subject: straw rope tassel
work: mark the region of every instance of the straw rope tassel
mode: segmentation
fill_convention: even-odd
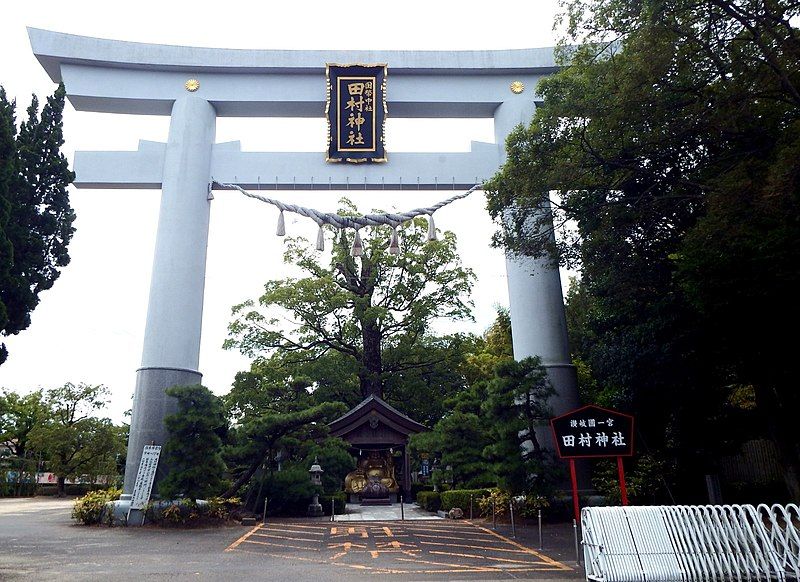
[[[279,216],[277,226],[276,235],[283,237],[286,233],[285,228],[285,224],[284,213],[281,209]]]
[[[324,251],[325,248],[324,243],[324,232],[322,224],[320,224],[317,236],[316,245],[316,250],[320,251]]]
[[[427,241],[434,241],[438,240],[436,229],[434,221],[433,214],[431,213],[428,220],[428,228]]]
[[[359,231],[357,228],[355,231],[355,236],[351,250],[351,255],[354,257],[358,257],[363,255],[363,246]]]
[[[389,253],[393,255],[398,255],[400,251],[399,246],[399,240],[397,230],[397,226],[393,226],[390,241],[389,249]]]

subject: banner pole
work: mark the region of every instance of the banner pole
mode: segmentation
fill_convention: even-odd
[[[578,494],[577,479],[576,475],[575,460],[572,458],[569,459],[570,467],[570,472],[572,488],[573,502],[574,516],[577,524],[580,522],[580,512]]]
[[[622,504],[624,506],[628,506],[628,502],[627,491],[624,473],[623,460],[621,456],[617,456],[617,463],[619,479]]]

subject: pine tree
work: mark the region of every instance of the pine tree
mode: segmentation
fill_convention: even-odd
[[[164,460],[169,469],[167,476],[158,486],[160,497],[167,499],[173,499],[181,494],[189,499],[196,500],[219,494],[222,487],[223,477],[226,468],[221,456],[222,438],[227,430],[227,425],[221,400],[206,387],[199,385],[177,386],[167,389],[166,393],[178,400],[178,412],[165,418],[165,423],[170,435],[165,447]]]
[[[506,360],[498,364],[495,370],[495,378],[489,383],[487,397],[482,406],[482,410],[488,422],[493,443],[485,448],[484,455],[491,464],[499,485],[505,490],[515,493],[534,491],[540,494],[550,485],[553,475],[552,459],[537,439],[536,429],[542,426],[551,415],[546,401],[555,393],[538,356],[526,358],[520,361]]]

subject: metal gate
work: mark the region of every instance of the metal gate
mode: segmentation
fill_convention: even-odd
[[[800,511],[795,504],[770,506],[760,505],[605,507],[584,508],[582,512],[583,543],[587,579],[599,582],[619,582],[747,580],[800,580]]]

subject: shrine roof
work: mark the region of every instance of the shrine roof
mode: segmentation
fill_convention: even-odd
[[[392,422],[396,429],[400,429],[406,434],[414,434],[429,430],[426,426],[413,420],[375,395],[371,395],[342,416],[333,421],[328,425],[332,433],[340,436],[353,430],[365,422],[371,413],[375,412],[382,415]]]

